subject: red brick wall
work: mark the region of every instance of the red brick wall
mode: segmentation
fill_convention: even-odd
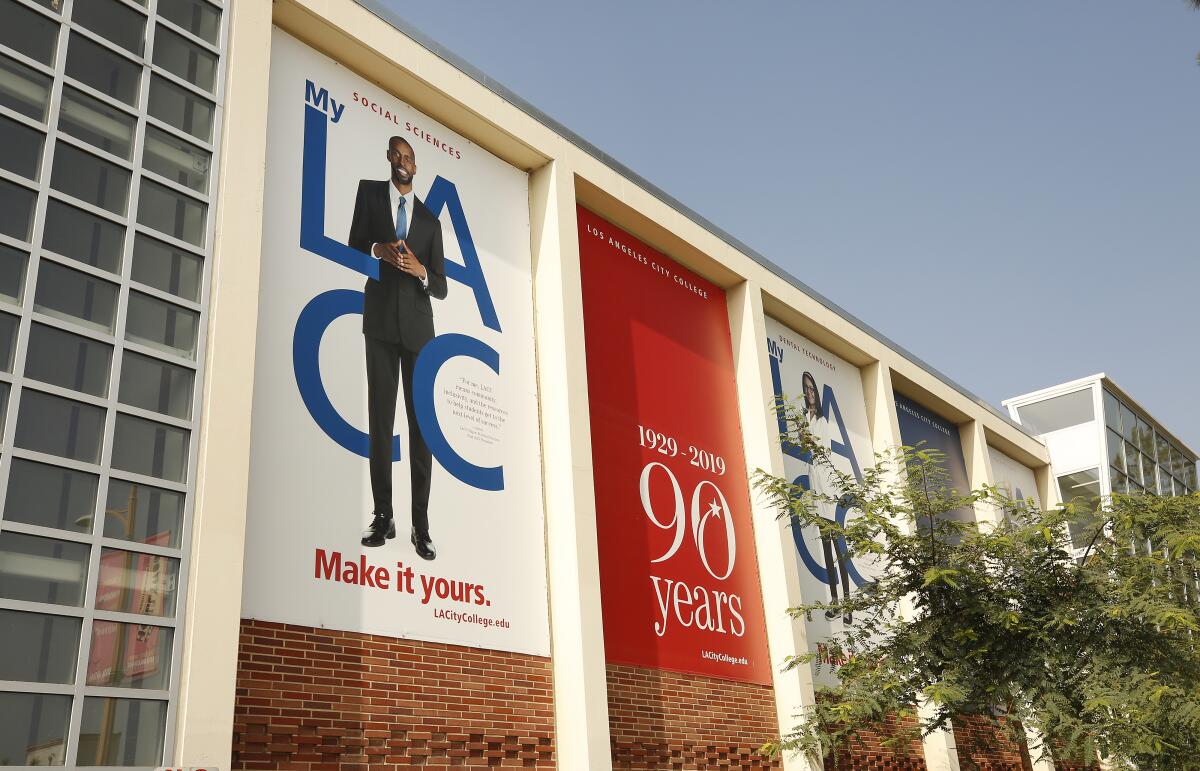
[[[699,769],[774,769],[780,766],[758,754],[758,748],[765,742],[778,736],[773,689],[768,686],[741,683],[694,675],[622,665],[608,664],[607,670],[610,740],[614,768],[647,771],[666,771]]]
[[[233,769],[289,769],[293,771],[352,771],[419,767],[427,771],[489,767],[555,769],[551,661],[539,657],[244,619],[241,629],[233,743]]]
[[[916,719],[891,717],[878,732],[862,731],[838,753],[836,758],[832,756],[825,759],[824,768],[828,771],[925,771],[927,767],[921,742],[915,739],[902,746],[883,746],[885,737],[916,728]]]
[[[984,718],[967,718],[954,724],[954,735],[961,768],[966,771],[1030,771],[1031,765],[1024,742],[1014,743],[1005,732]]]

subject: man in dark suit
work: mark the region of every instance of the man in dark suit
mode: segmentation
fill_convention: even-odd
[[[392,170],[389,181],[360,180],[348,242],[351,247],[380,259],[379,278],[366,281],[363,318],[368,388],[369,462],[374,505],[373,520],[361,538],[364,546],[381,546],[396,533],[392,508],[392,441],[398,383],[402,383],[409,430],[407,449],[411,480],[411,539],[418,555],[429,561],[437,556],[429,533],[428,506],[433,458],[422,436],[415,415],[413,395],[413,372],[419,351],[434,335],[431,298],[445,299],[447,292],[440,222],[413,193],[412,182],[416,169],[414,148],[401,137],[392,136],[389,141],[387,159]]]

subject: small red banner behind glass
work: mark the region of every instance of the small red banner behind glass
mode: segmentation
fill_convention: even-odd
[[[771,677],[749,507],[749,493],[738,412],[725,291],[581,207],[578,216],[598,538],[606,655],[609,662],[669,669],[769,685]]]

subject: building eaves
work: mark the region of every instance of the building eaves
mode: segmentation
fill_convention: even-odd
[[[964,387],[808,285],[783,268],[716,225],[581,136],[534,106],[493,78],[407,22],[381,0],[353,0],[359,5],[499,97],[550,129],[586,153],[628,179],[725,243],[743,254],[859,329],[924,370],[983,409],[1039,443],[1041,439],[996,407]]]

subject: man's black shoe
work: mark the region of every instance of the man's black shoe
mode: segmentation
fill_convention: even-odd
[[[361,542],[363,546],[376,547],[384,545],[387,539],[395,538],[396,534],[394,522],[391,516],[375,512],[372,522],[364,533]]]
[[[411,532],[411,540],[416,550],[417,555],[426,560],[433,560],[436,556],[436,552],[430,536],[426,533],[419,533],[414,527]]]

